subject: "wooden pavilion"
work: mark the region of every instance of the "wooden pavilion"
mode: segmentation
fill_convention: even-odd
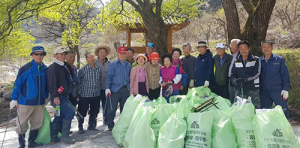
[[[146,36],[147,36],[147,31],[146,27],[142,24],[142,21],[139,20],[135,21],[135,27],[128,27],[131,25],[125,24],[123,30],[127,31],[127,47],[131,47],[135,49],[135,53],[145,53],[146,51],[146,45],[148,44]],[[168,17],[170,18],[162,18],[164,19],[164,23],[167,30],[167,45],[168,51],[170,54],[173,48],[172,45],[172,33],[176,32],[184,28],[190,24],[190,21],[186,18],[172,17]],[[131,44],[131,37],[132,33],[145,33],[145,45],[141,47],[132,47]]]

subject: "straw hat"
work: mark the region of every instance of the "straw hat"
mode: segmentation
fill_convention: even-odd
[[[105,49],[107,51],[107,55],[109,55],[111,50],[112,49],[108,46],[100,46],[96,48],[94,52],[97,57],[99,54],[99,50],[101,49]]]

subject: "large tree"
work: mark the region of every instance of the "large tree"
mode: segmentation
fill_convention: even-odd
[[[239,38],[242,39],[247,40],[250,42],[251,48],[251,52],[257,55],[261,55],[262,53],[259,47],[260,46],[260,42],[266,39],[266,36],[272,12],[276,2],[276,0],[241,0],[241,2],[248,15],[248,17],[246,23],[240,29],[240,23],[236,4],[235,0],[222,0],[222,5],[224,9],[227,23],[228,37],[228,43],[231,39],[235,38]]]
[[[173,19],[177,18],[178,22],[179,23],[186,20],[181,18],[195,17],[199,12],[197,5],[201,5],[201,1],[189,0],[112,0],[110,4],[109,4],[102,10],[102,14],[98,15],[102,18],[100,26],[109,25],[113,25],[118,28],[127,24],[134,26],[137,21],[143,25],[147,28],[147,41],[154,43],[156,50],[160,55],[164,54],[168,52],[167,47],[167,31],[164,22],[164,18],[168,18],[173,17]]]

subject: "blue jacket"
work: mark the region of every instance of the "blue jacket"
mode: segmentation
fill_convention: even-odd
[[[109,64],[107,73],[106,82],[106,89],[110,89],[112,93],[113,92],[118,92],[120,88],[126,85],[129,92],[130,88],[129,86],[130,82],[130,78],[131,66],[129,62],[125,60],[123,64],[119,59],[118,59],[114,61]]]
[[[32,61],[28,63],[20,68],[18,73],[17,78],[14,84],[14,88],[12,94],[12,100],[19,100],[18,104],[25,105],[43,105],[45,102],[45,98],[48,97],[47,78],[46,71],[47,67],[42,63],[42,66],[37,63],[36,62],[35,64],[33,60]]]
[[[261,63],[258,57],[255,56],[251,54],[249,54],[246,64],[243,61],[242,55],[238,55],[238,56],[234,64],[233,65],[231,73],[231,81],[235,81],[232,79],[236,79],[241,78],[246,79],[246,81],[243,87],[246,92],[257,90],[259,89],[259,77],[261,70]]]
[[[214,61],[212,53],[211,54],[210,50],[207,50],[205,54],[203,55],[199,54],[199,55],[197,58],[195,65],[194,75],[195,83],[195,87],[202,86],[204,85],[205,81],[209,81],[209,88],[213,88],[214,82]]]
[[[70,80],[68,81],[70,82],[69,89],[69,95],[71,95],[73,97],[77,97],[78,92],[77,77],[77,67],[74,65],[72,65],[73,69],[71,69],[70,64],[69,66],[66,62],[65,64],[65,68],[67,69],[69,76]],[[73,74],[72,74],[70,70],[73,70]]]
[[[280,56],[274,54],[273,53],[267,63],[264,56],[260,57],[261,65],[261,72],[260,79],[261,81],[260,85],[261,89],[268,91],[279,91],[284,90],[288,91],[290,87],[290,79],[289,74],[284,58],[283,58]]]

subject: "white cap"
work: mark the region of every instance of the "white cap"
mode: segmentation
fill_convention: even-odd
[[[223,43],[217,43],[216,49],[217,48],[225,49],[225,47]]]
[[[54,54],[57,54],[67,52],[63,47],[57,47],[54,52]]]

